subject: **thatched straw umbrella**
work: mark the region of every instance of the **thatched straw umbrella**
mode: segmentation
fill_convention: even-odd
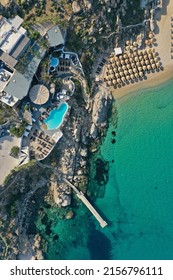
[[[120,60],[124,58],[123,57],[121,54],[119,57]]]
[[[143,56],[141,54],[139,57],[140,62],[142,59],[143,61]]]
[[[129,63],[129,59],[125,59],[125,63],[128,64]]]
[[[109,70],[109,73],[112,74],[113,74],[113,70]]]
[[[109,77],[112,79],[114,79],[114,75],[113,74]]]
[[[130,43],[130,41],[126,41],[126,42],[127,47]]]
[[[117,83],[117,81],[115,80],[113,80],[113,84],[116,85]]]
[[[135,77],[138,78],[139,77],[138,73],[135,73]]]
[[[149,44],[153,44],[154,43],[154,39],[153,38],[149,40]]]
[[[153,35],[152,32],[150,32],[148,37],[151,39],[152,37],[153,39]]]
[[[147,40],[145,40],[145,44],[148,45],[149,43],[149,41]]]
[[[115,59],[113,57],[112,59],[111,57],[110,62],[113,63]]]
[[[123,59],[121,59],[121,65],[124,65],[125,64],[125,60]]]
[[[131,74],[130,77],[132,79],[134,79],[134,74]]]
[[[145,64],[142,68],[145,72],[147,68],[147,67]]]
[[[147,69],[150,70],[151,70],[151,66],[149,65],[147,65]]]
[[[142,71],[138,73],[140,74],[139,75],[142,77],[144,75]]]
[[[108,84],[109,87],[111,85],[111,81],[108,81],[107,85]]]
[[[130,80],[130,76],[128,74],[126,77],[127,80]]]
[[[148,53],[152,53],[153,50],[152,49],[148,49],[147,53],[148,51]]]
[[[133,46],[136,47],[138,45],[137,42],[133,42]]]
[[[115,75],[116,71],[117,73],[117,68],[115,68],[113,70]]]
[[[136,73],[138,72],[136,68],[133,68],[133,72]]]
[[[146,55],[144,55],[144,60],[147,60],[148,58],[148,56]]]
[[[152,69],[155,69],[156,67],[157,66],[153,63],[152,65]]]
[[[128,55],[125,53],[123,56],[124,59],[128,58]]]
[[[121,83],[121,79],[118,78],[117,81],[117,83],[121,84],[119,83]]]
[[[150,62],[150,64],[153,64],[154,63],[154,59],[151,59]]]
[[[121,63],[119,59],[117,62],[118,67],[120,64],[121,66]]]
[[[129,64],[127,64],[127,69],[130,69],[131,67],[131,65]]]
[[[142,67],[140,67],[142,66],[138,67],[138,71],[142,71]]]
[[[136,65],[138,68],[140,66],[140,62],[137,62]]]
[[[121,72],[122,72],[122,67],[118,67],[118,71]]]
[[[127,75],[128,73],[127,69],[126,71],[125,69],[124,74]]]
[[[135,57],[135,60],[136,62],[139,61],[138,57]]]
[[[151,63],[148,61],[150,60],[147,60],[145,61],[146,65]]]
[[[138,50],[138,55],[142,55],[144,53],[140,50]]]
[[[134,53],[133,51],[133,55],[136,56],[139,54],[135,51]]]
[[[133,73],[132,69],[129,69],[129,73],[132,74]]]
[[[152,54],[149,54],[148,57],[150,60],[152,58]]]
[[[160,62],[157,62],[156,64],[157,68],[160,67]]]
[[[145,64],[144,60],[143,60],[140,62],[142,66]]]
[[[122,72],[120,72],[120,77],[123,77],[124,75],[124,73]]]
[[[132,63],[134,61],[133,58],[131,58],[128,60]]]
[[[122,69],[125,70],[127,69],[125,64],[124,66],[123,64]]]
[[[119,73],[117,73],[115,74],[116,78],[119,78],[120,77]]]
[[[126,78],[124,77],[123,76],[121,80],[124,82],[126,81]]]
[[[130,47],[128,46],[125,47],[125,48],[128,53],[130,51]]]

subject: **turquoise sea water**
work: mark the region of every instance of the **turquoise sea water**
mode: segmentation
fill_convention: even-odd
[[[49,242],[47,258],[52,259],[137,259],[173,259],[173,81],[170,81],[157,88],[140,91],[123,98],[115,102],[118,118],[117,128],[115,130],[115,115],[113,115],[106,137],[102,144],[100,152],[92,158],[92,163],[93,167],[96,159],[101,158],[109,162],[109,180],[107,184],[104,197],[97,199],[94,206],[98,207],[99,211],[109,223],[108,227],[101,229],[95,219],[90,215],[86,209],[82,206],[76,210],[76,215],[74,219],[70,221],[56,222],[52,230],[58,234],[61,241],[61,246],[57,243],[58,256],[53,253],[54,244]],[[91,178],[92,184],[96,184],[92,171]],[[116,137],[113,136],[112,131],[116,131]],[[112,139],[116,139],[116,143],[112,144]]]
[[[57,109],[53,109],[50,113],[49,117],[48,118],[44,120],[44,122],[47,126],[48,130],[52,130],[56,129],[60,126],[67,111],[68,107],[67,102],[66,104],[65,102],[61,104]]]

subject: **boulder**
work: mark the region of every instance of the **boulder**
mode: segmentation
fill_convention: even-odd
[[[91,137],[95,139],[96,137],[97,139],[98,134],[98,130],[95,124],[93,123],[91,127],[90,132]]]
[[[74,14],[78,13],[82,11],[82,8],[80,6],[78,1],[73,1],[72,6],[72,7]]]
[[[84,0],[85,9],[88,11],[90,11],[92,7],[92,5],[91,1],[87,0]]]
[[[74,216],[74,212],[72,211],[68,211],[65,217],[67,219],[72,219]]]

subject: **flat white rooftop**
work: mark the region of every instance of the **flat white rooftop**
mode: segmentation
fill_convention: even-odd
[[[8,33],[11,29],[11,26],[6,20],[2,19],[0,23],[0,43],[2,43],[2,42],[6,37]]]
[[[115,54],[116,56],[122,54],[122,50],[119,46],[118,48],[114,48]]]
[[[16,33],[12,32],[10,33],[9,33],[6,39],[2,45],[1,44],[1,48],[4,52],[9,53],[10,53],[13,48],[19,40],[20,39],[22,35],[20,33]]]

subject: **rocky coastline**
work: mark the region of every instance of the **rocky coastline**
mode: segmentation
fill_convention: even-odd
[[[0,202],[0,218],[1,222],[0,249],[0,255],[2,259],[44,259],[44,252],[46,252],[46,242],[44,236],[38,233],[35,225],[35,221],[39,216],[44,220],[45,214],[43,210],[43,206],[48,209],[52,207],[57,208],[57,212],[60,217],[68,220],[74,218],[74,211],[73,207],[80,204],[73,195],[70,188],[63,182],[63,177],[73,182],[78,189],[90,196],[90,192],[87,192],[87,187],[89,183],[89,157],[98,150],[102,137],[104,136],[108,126],[108,119],[111,113],[113,100],[111,94],[100,85],[91,96],[88,96],[79,102],[75,95],[70,102],[71,109],[69,117],[62,130],[64,135],[48,158],[39,165],[35,162],[31,162],[26,168],[19,169],[16,173],[12,175],[12,179],[15,179],[16,174],[21,178],[10,187],[10,191],[3,190],[4,194]],[[47,232],[51,237],[51,232],[47,225]],[[5,211],[9,207],[9,211]],[[59,238],[55,236],[51,238]]]

